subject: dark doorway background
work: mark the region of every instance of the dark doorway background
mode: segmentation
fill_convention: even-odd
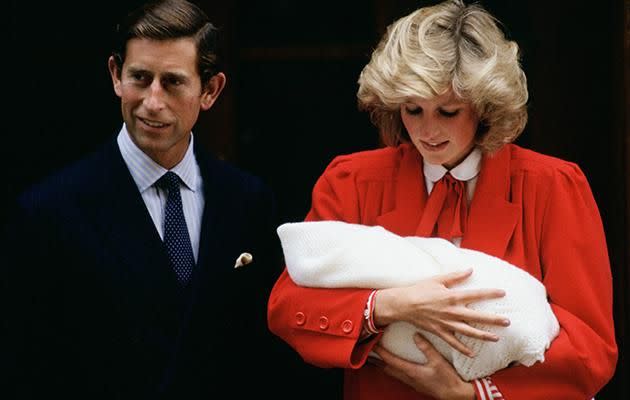
[[[214,153],[264,178],[277,191],[282,221],[299,221],[309,209],[311,186],[334,155],[378,146],[377,134],[366,115],[356,110],[356,80],[373,47],[390,22],[416,8],[436,1],[380,0],[320,0],[312,3],[285,0],[217,2],[197,1],[223,31],[225,69],[228,76],[228,87],[214,108],[203,115],[195,130],[197,138]],[[587,175],[600,208],[608,238],[615,288],[615,318],[620,355],[616,376],[598,396],[597,400],[630,398],[627,331],[629,324],[629,236],[630,137],[628,121],[630,90],[629,32],[630,0],[607,0],[587,3],[564,0],[546,2],[486,0],[481,3],[503,21],[508,35],[520,44],[530,91],[530,122],[517,143],[578,163]],[[2,186],[3,218],[7,202],[21,189],[90,151],[119,130],[121,122],[118,101],[112,90],[106,66],[112,28],[122,14],[140,1],[122,1],[70,3],[44,2],[40,4],[11,0],[8,18],[9,51],[3,56],[9,87],[4,100],[9,106],[4,119],[10,123],[4,134],[9,173]],[[295,379],[321,375],[320,398],[326,398],[326,378],[338,379],[333,373],[311,369]]]

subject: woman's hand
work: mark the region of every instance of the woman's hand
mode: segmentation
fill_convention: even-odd
[[[382,289],[375,294],[374,321],[377,326],[385,326],[396,321],[406,321],[439,337],[455,349],[468,356],[474,356],[474,352],[464,345],[454,334],[459,334],[487,341],[495,341],[499,339],[496,335],[474,327],[469,324],[474,323],[502,326],[509,326],[509,320],[502,316],[476,311],[467,307],[469,303],[503,297],[505,292],[499,289],[458,290],[451,287],[466,280],[472,273],[472,269],[450,273],[436,276],[419,282],[411,286],[405,287]]]
[[[418,332],[414,336],[415,345],[427,356],[427,361],[424,365],[407,361],[394,355],[379,345],[375,346],[373,350],[381,357],[382,361],[370,358],[370,362],[383,367],[384,372],[410,386],[417,391],[437,399],[460,400],[471,400],[475,399],[474,389],[472,384],[461,379],[451,364],[424,338]]]

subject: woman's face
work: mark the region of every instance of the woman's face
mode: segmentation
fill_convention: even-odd
[[[473,148],[479,120],[470,103],[461,101],[451,91],[432,99],[412,98],[400,106],[400,110],[402,121],[414,145],[421,154],[425,161],[432,164],[440,164],[449,169],[455,166],[465,158]]]

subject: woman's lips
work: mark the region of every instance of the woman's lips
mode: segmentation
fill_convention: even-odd
[[[421,146],[426,150],[430,152],[435,152],[443,150],[448,144],[449,143],[448,141],[438,142],[432,142],[420,141]]]

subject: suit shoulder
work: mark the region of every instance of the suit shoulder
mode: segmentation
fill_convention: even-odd
[[[560,179],[560,178],[572,180],[585,180],[584,175],[582,170],[576,163],[552,156],[544,154],[512,144],[513,145],[509,145],[511,153],[511,164],[512,174],[523,174],[532,175],[539,179],[546,181],[551,181]]]
[[[386,147],[342,155],[335,157],[325,169],[324,175],[335,176],[355,175],[358,180],[374,180],[389,179],[392,175],[393,171],[397,170],[403,157],[410,152],[417,151],[410,144],[404,144],[396,147]]]
[[[204,181],[211,185],[214,184],[219,185],[235,193],[246,194],[261,192],[269,192],[270,188],[263,178],[252,173],[228,161],[222,160],[206,155],[197,158],[204,177]]]
[[[99,192],[99,185],[103,182],[102,173],[108,173],[109,168],[103,162],[108,156],[107,151],[95,151],[52,172],[26,188],[18,197],[17,202],[24,207],[41,207],[54,208],[61,204],[68,203],[79,197],[85,197],[91,192]]]

